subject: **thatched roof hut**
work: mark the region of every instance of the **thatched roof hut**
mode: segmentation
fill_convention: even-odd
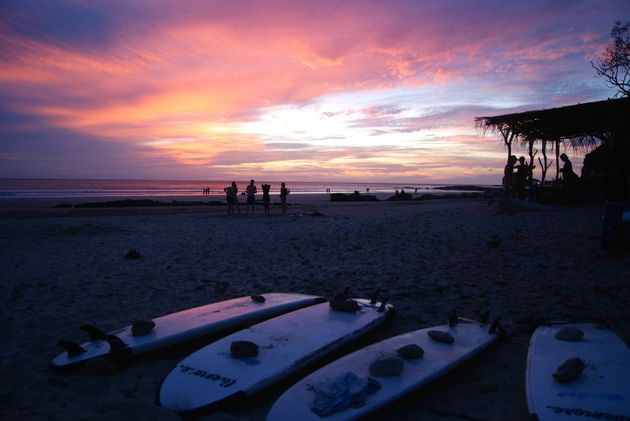
[[[488,117],[476,117],[475,121],[478,127],[485,131],[489,129],[501,132],[509,131],[522,141],[539,140],[568,141],[573,147],[588,146],[593,146],[606,139],[615,128],[627,125],[630,120],[630,98],[620,98],[549,109],[545,109]]]
[[[530,164],[532,164],[535,153],[533,149],[535,144],[540,144],[545,161],[539,159],[543,172],[543,179],[548,166],[546,152],[548,146],[555,146],[556,158],[556,172],[558,172],[558,157],[561,144],[588,152],[606,141],[613,132],[626,132],[630,121],[630,98],[623,98],[579,104],[556,108],[529,111],[488,117],[475,117],[476,126],[485,132],[489,130],[500,133],[508,150],[508,156],[511,155],[512,143],[515,140],[521,144],[529,146]]]

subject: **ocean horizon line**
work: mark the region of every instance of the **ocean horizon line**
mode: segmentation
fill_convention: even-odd
[[[156,182],[158,181],[181,182],[198,182],[202,183],[213,182],[223,182],[230,183],[234,181],[241,183],[249,182],[252,178],[242,179],[222,179],[218,178],[214,179],[207,179],[185,178],[180,179],[174,178],[96,178],[74,177],[0,177],[0,183],[7,181],[40,181],[44,180],[67,181],[140,181]],[[336,184],[381,184],[420,185],[449,186],[455,185],[470,186],[497,186],[501,183],[493,184],[474,182],[438,181],[425,182],[419,181],[395,181],[353,180],[310,180],[288,179],[271,179],[259,177],[253,180],[262,180],[263,182],[308,183],[314,183],[321,184],[325,183]]]

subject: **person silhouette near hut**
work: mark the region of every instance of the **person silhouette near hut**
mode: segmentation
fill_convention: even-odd
[[[263,195],[263,199],[262,197],[264,207],[264,211],[265,215],[269,215],[270,213],[270,185],[268,184],[264,184],[262,185]]]
[[[290,190],[286,188],[286,186],[284,182],[281,183],[280,197],[282,213],[284,215],[286,214],[287,202],[286,204],[287,196],[290,192]]]
[[[516,155],[510,155],[508,159],[507,163],[504,168],[504,174],[502,182],[503,182],[504,191],[509,194],[511,194],[513,187],[513,179],[514,167],[517,161]]]
[[[522,156],[518,158],[519,165],[516,166],[516,180],[515,178],[516,194],[520,200],[525,200],[525,189],[528,183],[532,178],[532,171],[535,166],[531,166],[525,162],[525,158],[526,157]]]
[[[573,170],[572,164],[567,155],[564,153],[560,155],[560,159],[563,163],[563,167],[559,170],[562,175],[562,184],[564,187],[564,194],[565,200],[570,201],[572,200],[576,185],[579,179],[579,177]]]
[[[250,206],[252,215],[254,214],[255,200],[255,195],[257,192],[257,188],[255,184],[254,185],[255,181],[252,179],[246,189],[247,198],[246,205],[246,211],[247,215],[249,212]]]
[[[563,184],[569,186],[573,186],[577,182],[579,178],[573,170],[572,164],[567,155],[564,153],[560,155],[560,159],[563,163],[563,168],[559,170],[562,175]]]

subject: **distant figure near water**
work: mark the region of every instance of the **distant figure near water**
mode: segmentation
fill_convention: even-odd
[[[252,215],[254,214],[255,200],[255,195],[257,192],[257,188],[255,184],[253,183],[256,182],[252,179],[246,189],[247,198],[246,207],[246,211],[247,215],[249,212],[250,206]]]
[[[269,215],[270,213],[270,194],[269,194],[271,185],[267,184],[263,184],[262,187],[263,193],[263,197],[264,211],[265,215]]]
[[[284,182],[281,183],[280,198],[281,202],[282,214],[285,215],[286,213],[287,202],[286,204],[287,195],[290,193],[290,190],[286,188],[286,186]]]

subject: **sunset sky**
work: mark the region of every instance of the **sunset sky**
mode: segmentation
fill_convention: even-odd
[[[601,54],[616,20],[630,21],[630,0],[365,1],[174,1],[151,0],[109,1],[1,0],[0,5],[0,178],[250,179],[293,180],[500,183],[506,153],[499,137],[489,132],[484,136],[475,128],[474,117],[601,100],[616,94],[596,76],[590,62]]]

